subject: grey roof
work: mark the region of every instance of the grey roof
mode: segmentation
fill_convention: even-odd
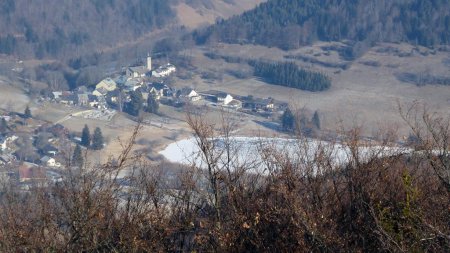
[[[45,163],[47,163],[49,160],[54,159],[48,156],[45,156],[40,159],[40,160]]]
[[[224,92],[215,90],[211,90],[209,91],[201,92],[202,95],[209,96],[213,96],[219,98],[226,98],[228,94],[229,95],[231,94]]]
[[[73,94],[67,95],[62,94],[64,95],[60,96],[60,99],[64,101],[75,101],[79,98],[77,96]]]
[[[2,154],[4,155],[0,155],[0,160],[6,163],[10,163],[9,162],[14,160],[14,156],[12,155],[6,154]]]
[[[96,90],[98,91],[96,92],[98,92],[103,95],[106,95],[108,92],[109,91],[104,88],[100,88]]]
[[[127,78],[126,76],[122,76],[122,75],[118,77],[115,79],[115,82],[118,84],[122,84],[122,85],[126,83],[127,79]]]
[[[190,94],[193,90],[192,88],[186,87],[184,89],[183,87],[180,91],[179,89],[179,95],[182,96],[186,96]]]
[[[157,90],[169,89],[170,88],[166,85],[162,83],[154,83],[150,85],[150,89],[153,88],[155,88]]]
[[[142,74],[146,74],[148,71],[148,69],[144,66],[136,66],[134,67],[129,67],[129,68],[132,72],[136,72],[142,75]]]

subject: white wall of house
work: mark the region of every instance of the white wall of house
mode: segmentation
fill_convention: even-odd
[[[48,160],[47,165],[51,167],[53,167],[57,164],[56,163],[55,159],[51,158],[52,159]]]
[[[233,102],[233,97],[230,95],[228,93],[223,102],[224,105],[228,105],[232,100]]]
[[[4,143],[0,143],[0,151],[2,151],[6,150],[7,146],[7,142],[6,139],[2,142]]]

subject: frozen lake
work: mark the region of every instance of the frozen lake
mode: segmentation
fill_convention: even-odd
[[[256,167],[262,167],[262,161],[279,160],[280,157],[289,158],[292,162],[301,163],[307,163],[312,162],[321,155],[331,157],[331,161],[333,165],[342,165],[352,160],[352,153],[348,147],[341,144],[309,139],[299,141],[295,139],[271,138],[249,137],[232,137],[230,140],[231,157],[234,165],[250,163]],[[188,165],[204,166],[205,164],[195,138],[191,138],[175,142],[169,145],[159,153],[165,157],[170,162]],[[359,147],[357,150],[358,156],[363,160],[374,156],[381,157],[411,152],[409,149],[396,147],[368,146],[366,147]],[[215,148],[216,157],[218,157],[219,163],[223,163],[228,157],[222,153],[225,149],[225,142],[219,138],[213,140]]]

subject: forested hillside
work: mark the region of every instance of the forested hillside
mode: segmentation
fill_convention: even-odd
[[[90,50],[114,46],[119,42],[133,40],[145,33],[161,27],[175,21],[174,14],[171,8],[172,0],[94,0],[72,1],[49,0],[43,1],[17,0],[1,0],[0,5],[0,54],[14,55],[23,58],[52,58],[75,57]]]
[[[404,41],[425,46],[431,46],[439,44],[448,44],[450,40],[450,5],[448,0],[431,0],[427,1],[419,0],[344,0],[340,1],[332,0],[271,0],[260,5],[255,9],[225,21],[219,21],[215,25],[194,34],[196,41],[201,44],[208,42],[243,43],[252,43],[289,49],[297,48],[302,45],[311,43],[318,40],[327,41],[337,41],[345,39],[364,43],[364,46],[371,46],[374,42],[383,41],[393,42]]]

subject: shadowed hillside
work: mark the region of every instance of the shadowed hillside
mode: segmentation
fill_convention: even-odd
[[[173,1],[161,0],[133,0],[129,1],[115,0],[61,1],[57,0],[39,1],[15,0],[5,0],[0,3],[0,28],[2,32],[0,36],[0,53],[13,55],[23,58],[58,58],[75,56],[84,53],[89,50],[112,46],[119,42],[132,40],[148,32],[162,27],[174,21],[174,15],[170,6]]]
[[[439,44],[447,44],[450,40],[450,10],[448,1],[438,0],[431,1],[413,0],[406,0],[396,1],[390,0],[376,1],[366,0],[346,1],[324,0],[301,0],[297,1],[285,0],[271,0],[260,5],[256,8],[241,15],[225,21],[219,21],[215,25],[194,34],[194,36],[199,44],[218,41],[229,43],[254,43],[262,45],[279,47],[283,49],[293,49],[318,40],[325,41],[338,41],[346,39],[360,42],[359,48],[369,47],[375,42],[383,41],[388,42],[397,42],[402,41],[425,46],[431,46]]]

